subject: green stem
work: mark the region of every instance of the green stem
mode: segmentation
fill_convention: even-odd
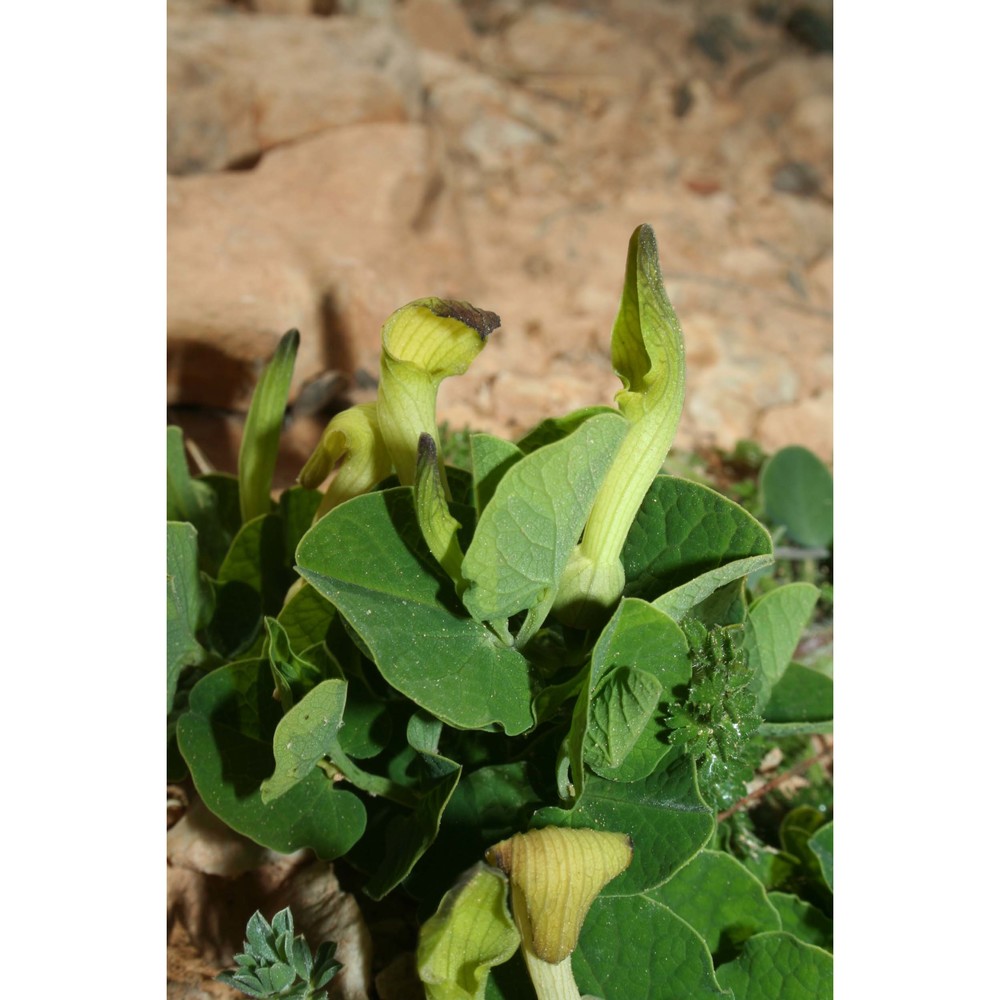
[[[554,965],[532,955],[526,948],[524,952],[525,961],[539,1000],[581,1000],[581,996],[573,975],[571,964],[571,954],[561,962]]]
[[[410,486],[415,483],[419,440],[421,433],[427,433],[433,441],[436,455],[440,456],[440,445],[436,420],[437,381],[413,365],[402,362],[393,362],[383,356],[381,367],[378,400],[378,421],[401,484]],[[451,500],[447,479],[438,457],[442,486],[446,499]]]
[[[418,805],[420,799],[410,790],[397,784],[390,779],[368,773],[360,768],[337,746],[328,753],[329,761],[320,761],[319,766],[332,780],[342,778],[354,786],[373,795],[390,800],[404,807],[412,809]]]
[[[646,419],[631,429],[598,492],[580,544],[581,553],[590,561],[598,565],[618,564],[628,533],[650,485],[662,466],[666,451],[662,429]]]
[[[496,636],[507,646],[513,646],[515,641],[510,631],[509,626],[508,619],[504,618],[489,619],[486,623],[485,623]]]
[[[548,614],[553,602],[554,592],[547,592],[538,604],[529,609],[514,641],[514,648],[521,650],[540,629]]]
[[[531,926],[523,893],[512,883],[511,892],[514,918],[522,937],[522,953],[537,996],[538,1000],[581,1000],[581,996],[573,975],[571,963],[572,953],[568,954],[563,960],[555,964],[544,961],[533,952],[531,942]]]

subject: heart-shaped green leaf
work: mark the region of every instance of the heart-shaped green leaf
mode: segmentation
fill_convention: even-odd
[[[573,954],[572,965],[581,993],[599,996],[606,1000],[701,1000],[729,997],[716,980],[709,948],[698,932],[669,908],[648,893],[630,896],[601,896],[594,903],[583,928],[577,950]]]
[[[807,449],[800,446],[790,446],[780,450],[768,460],[761,472],[760,486],[767,515],[772,522],[785,527],[792,539],[805,546],[829,547],[833,539],[833,481],[829,470],[819,458]]]
[[[578,802],[569,810],[550,807],[539,810],[532,819],[532,826],[559,825],[626,832],[634,841],[634,855],[631,864],[607,891],[617,895],[632,895],[650,890],[660,885],[705,846],[715,826],[715,815],[704,803],[697,788],[694,766],[689,760],[682,760],[639,781],[629,783],[604,780],[590,775]]]
[[[805,943],[788,933],[771,931],[755,935],[747,941],[743,952],[735,961],[722,965],[717,971],[718,982],[744,1000],[833,1000],[833,959],[829,952]]]
[[[384,679],[419,705],[453,727],[475,729],[500,725],[510,735],[526,731],[533,724],[528,663],[517,651],[501,642],[487,627],[469,617],[455,598],[453,585],[429,553],[416,520],[411,489],[403,487],[358,497],[332,510],[304,536],[297,553],[298,570],[320,593],[333,602],[364,642]]]
[[[588,682],[580,693],[571,725],[569,743],[576,794],[582,794],[586,780],[585,759],[591,770],[608,779],[631,782],[647,778],[670,750],[663,722],[675,697],[674,689],[687,683],[691,676],[687,642],[682,631],[673,620],[650,604],[634,598],[625,598],[599,637],[592,651]],[[645,673],[660,689],[655,696],[648,680],[644,685],[646,696],[628,712],[626,702],[621,703],[621,710],[605,717],[597,717],[595,699],[614,673],[623,670]],[[625,673],[621,680],[643,680]],[[613,688],[606,693],[609,698],[615,693]]]
[[[338,744],[340,729],[347,697],[347,682],[339,679],[328,679],[320,682],[284,715],[277,725],[273,740],[273,751],[276,764],[274,774],[261,784],[261,801],[266,805],[278,799],[311,774],[320,760],[329,755]]]
[[[694,928],[706,941],[711,952],[716,954],[724,944],[731,950],[754,934],[762,931],[782,929],[780,917],[768,898],[763,884],[732,856],[719,851],[703,850],[661,886],[647,894],[667,906]]]
[[[771,540],[765,528],[741,507],[710,488],[675,477],[659,476],[653,482],[644,499],[627,537],[622,555],[626,578],[625,594],[654,602],[664,611],[682,616],[694,604],[708,597],[713,590],[771,562],[774,556]]]
[[[564,568],[586,522],[593,500],[628,429],[627,421],[612,413],[600,413],[585,421],[567,437],[538,449],[516,463],[502,478],[481,517],[461,570],[469,585],[462,598],[471,615],[480,621],[507,618],[525,609],[534,613],[536,631],[555,598],[555,591]]]
[[[178,742],[202,800],[228,826],[267,847],[287,854],[308,846],[322,859],[331,860],[344,854],[359,839],[365,828],[365,810],[359,799],[350,792],[334,789],[331,782],[316,767],[276,802],[263,803],[260,787],[274,770],[273,739],[282,711],[272,695],[274,685],[267,661],[254,659],[223,666],[202,678],[191,691],[188,710],[178,722]]]
[[[780,681],[790,663],[803,630],[808,623],[820,591],[810,583],[800,582],[783,585],[757,599],[749,606],[744,646],[755,677],[752,687],[758,697],[758,705],[762,711],[768,705],[773,687]]]

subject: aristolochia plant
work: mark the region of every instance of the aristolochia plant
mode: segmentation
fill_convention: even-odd
[[[437,424],[436,395],[442,379],[464,373],[499,325],[497,315],[460,302],[426,298],[400,308],[385,322],[379,398],[334,416],[296,485],[273,500],[270,486],[298,334],[288,334],[262,378],[245,429],[239,474],[190,477],[179,430],[168,430],[168,728],[171,777],[189,775],[206,806],[233,829],[278,852],[305,848],[356,867],[374,900],[396,892],[432,915],[420,933],[416,967],[431,1000],[603,997],[607,1000],[724,996],[812,1000],[831,996],[832,826],[828,793],[819,792],[792,810],[774,804],[758,826],[742,808],[754,770],[769,751],[816,771],[815,735],[833,731],[830,672],[792,661],[821,593],[802,573],[780,586],[770,532],[745,509],[708,486],[660,472],[678,426],[685,385],[684,338],[663,287],[654,232],[644,225],[632,235],[610,356],[623,385],[614,407],[597,406],[547,420],[517,442],[472,433],[469,469],[448,464]],[[779,502],[782,482],[808,480],[812,497],[827,487],[811,465],[783,459],[768,478],[767,509],[790,512],[789,538],[808,537],[810,567],[828,558],[829,539],[800,508]]]

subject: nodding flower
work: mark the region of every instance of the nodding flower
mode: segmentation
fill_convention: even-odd
[[[382,326],[382,349],[377,407],[379,427],[401,483],[409,486],[415,483],[419,440],[422,433],[430,435],[438,452],[440,448],[436,416],[437,391],[444,378],[464,373],[485,345],[488,337],[501,323],[496,313],[479,309],[467,303],[436,298],[424,298],[412,302],[393,313]],[[448,489],[442,466],[442,481],[447,496]]]
[[[594,900],[607,883],[624,871],[632,861],[633,845],[629,835],[584,829],[548,827],[516,835],[495,845],[487,851],[486,860],[508,876],[514,920],[521,935],[522,951],[539,1000],[579,1000],[580,995],[572,974],[571,959],[585,918]]]
[[[316,520],[339,504],[369,491],[390,474],[392,463],[378,424],[376,404],[363,402],[335,415],[325,429],[320,441],[307,461],[298,478],[299,483],[306,488],[318,488],[336,468],[336,476],[327,489],[316,513]]]
[[[631,426],[597,495],[581,539],[564,570],[553,610],[564,623],[581,627],[594,621],[595,615],[610,612],[624,592],[625,575],[620,556],[631,524],[675,437],[684,398],[685,376],[684,343],[680,324],[664,290],[655,236],[651,227],[644,224],[635,230],[630,241],[622,298],[612,334],[611,353],[613,365],[624,386],[616,395],[616,402]]]

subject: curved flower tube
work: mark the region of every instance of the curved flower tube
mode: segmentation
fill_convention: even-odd
[[[611,354],[613,365],[623,384],[615,400],[631,426],[597,495],[580,543],[572,554],[561,579],[554,611],[565,624],[581,626],[594,621],[594,615],[611,609],[622,596],[625,580],[621,554],[630,526],[673,441],[681,415],[685,383],[684,344],[680,324],[664,290],[655,236],[651,227],[644,224],[635,230],[630,241],[622,299],[612,334]]]
[[[437,390],[445,377],[464,373],[484,346],[488,337],[501,323],[495,313],[476,308],[468,303],[434,298],[424,298],[412,302],[393,313],[382,327],[382,350],[377,408],[379,427],[402,485],[413,485],[415,481],[419,438],[422,433],[430,435],[439,454],[440,448],[436,416]],[[441,478],[447,496],[448,488],[442,464]]]

